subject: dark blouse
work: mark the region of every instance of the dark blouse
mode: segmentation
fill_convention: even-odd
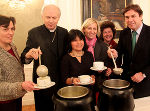
[[[94,72],[90,70],[90,67],[94,66],[93,65],[93,60],[94,62],[93,55],[89,52],[85,52],[83,56],[81,58],[81,63],[78,61],[76,57],[73,57],[68,54],[65,55],[62,60],[61,67],[62,80],[65,84],[67,78],[73,77],[77,77],[81,75],[92,75],[93,73]]]

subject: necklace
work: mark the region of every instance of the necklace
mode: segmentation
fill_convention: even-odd
[[[51,42],[53,43],[54,39],[55,41],[56,34],[56,30],[54,33],[54,36]]]
[[[79,57],[83,56],[84,52],[83,50],[80,54],[75,53],[71,52],[70,55],[73,57]]]

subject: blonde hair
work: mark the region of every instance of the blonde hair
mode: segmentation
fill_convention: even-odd
[[[82,33],[84,33],[84,29],[88,27],[90,25],[94,23],[98,24],[97,25],[97,36],[100,37],[100,28],[98,23],[97,20],[96,20],[93,18],[87,18],[82,25],[81,28]]]

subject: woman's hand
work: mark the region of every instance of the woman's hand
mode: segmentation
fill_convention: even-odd
[[[34,88],[35,85],[36,84],[31,81],[25,81],[23,82],[22,83],[22,88],[25,90],[30,92],[34,90],[40,90],[38,88]]]
[[[91,85],[94,85],[95,83],[95,76],[93,75],[89,76],[92,78],[92,82]]]
[[[73,78],[73,84],[75,85],[79,85],[80,81],[79,78]]]
[[[111,68],[107,68],[105,75],[107,76],[111,76],[110,75],[112,72]]]

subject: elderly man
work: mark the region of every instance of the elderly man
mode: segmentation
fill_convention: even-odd
[[[44,24],[40,26],[34,28],[30,30],[28,34],[28,38],[26,43],[26,47],[23,52],[22,51],[21,58],[23,63],[30,63],[34,58],[33,76],[33,80],[36,84],[37,82],[37,78],[38,76],[36,72],[37,67],[39,66],[38,55],[41,54],[41,61],[42,65],[45,65],[48,69],[48,76],[50,76],[51,80],[52,82],[53,80],[56,84],[53,86],[49,88],[36,91],[34,91],[34,94],[36,111],[53,111],[54,109],[54,105],[52,101],[52,96],[56,90],[60,87],[60,75],[59,66],[60,60],[64,54],[65,52],[65,48],[68,35],[68,31],[65,29],[61,27],[57,26],[57,24],[59,20],[61,14],[60,10],[57,6],[53,5],[46,5],[42,10],[42,16]],[[40,49],[38,48],[39,46],[40,48]]]
[[[120,59],[124,54],[123,59],[123,66],[122,64],[123,69],[122,78],[129,81],[133,85],[134,91],[134,97],[137,98],[143,97],[150,96],[150,27],[146,25],[142,22],[143,20],[143,12],[139,6],[137,5],[131,4],[133,5],[130,5],[124,9],[123,14],[125,18],[125,21],[128,27],[121,31],[119,39],[118,47],[117,52],[118,50],[118,59]],[[112,51],[115,56],[116,54],[116,53],[113,49]]]

